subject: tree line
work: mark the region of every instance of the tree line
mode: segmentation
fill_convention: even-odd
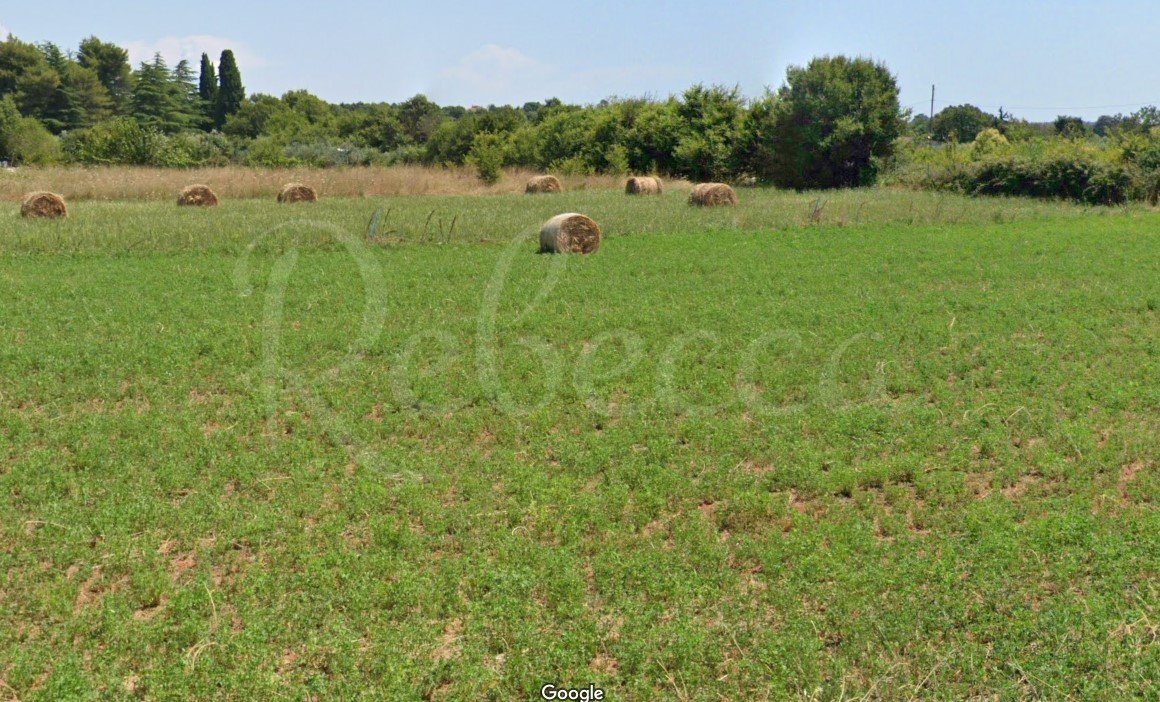
[[[399,103],[330,104],[302,89],[280,96],[246,94],[233,52],[224,51],[216,65],[205,54],[196,69],[185,60],[170,68],[159,54],[133,68],[125,49],[91,36],[72,53],[50,43],[30,44],[12,36],[0,44],[0,158],[19,164],[71,163],[194,166],[236,163],[260,166],[393,164],[474,165],[485,180],[495,179],[503,167],[550,169],[566,173],[657,173],[701,180],[752,177],[792,186],[854,186],[873,181],[878,165],[907,126],[895,77],[881,64],[864,59],[824,57],[788,70],[785,86],[754,100],[745,100],[736,88],[697,85],[667,100],[609,99],[594,105],[568,105],[555,98],[516,106],[459,107],[438,105],[421,94]]]
[[[781,87],[746,100],[735,87],[697,85],[666,99],[611,98],[592,105],[569,105],[555,98],[516,106],[441,106],[420,94],[398,103],[331,104],[302,89],[279,96],[246,93],[233,51],[223,51],[216,64],[204,53],[197,69],[184,60],[170,68],[159,54],[133,68],[125,49],[91,36],[69,53],[51,43],[31,44],[12,36],[0,44],[0,159],[19,164],[140,165],[186,167],[237,164],[265,167],[417,164],[475,167],[483,181],[496,181],[506,166],[563,173],[652,173],[695,180],[753,180],[796,189],[859,186],[885,180],[914,186],[1064,197],[1109,203],[1160,191],[1160,151],[1160,111],[1149,107],[1130,115],[1104,116],[1092,124],[1068,115],[1041,125],[1016,119],[1001,109],[994,115],[972,105],[950,106],[931,118],[901,109],[896,77],[883,64],[867,59],[828,55],[788,69]]]

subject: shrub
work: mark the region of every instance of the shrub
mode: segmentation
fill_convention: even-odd
[[[1138,176],[1129,164],[1096,161],[1078,154],[1068,155],[1060,154],[1042,160],[1021,156],[1011,156],[981,161],[957,175],[957,186],[970,194],[1023,196],[1066,199],[1093,205],[1112,205],[1124,203],[1137,192]]]
[[[70,162],[88,165],[159,165],[157,156],[161,150],[162,135],[157,131],[144,128],[132,118],[123,117],[106,121],[87,129],[70,132],[62,138],[62,147],[66,157]]]
[[[292,143],[281,148],[282,156],[292,162],[323,168],[355,166],[366,166],[381,160],[381,154],[376,149],[356,146],[346,143],[336,145],[327,141],[313,141],[304,143]]]
[[[251,166],[273,168],[301,165],[297,160],[290,157],[285,153],[285,146],[277,139],[270,137],[261,137],[251,141],[242,158],[244,165]]]
[[[37,120],[32,118],[20,118],[0,132],[0,153],[3,158],[17,164],[34,165],[46,165],[60,161],[62,153],[58,139]]]
[[[467,157],[467,163],[475,167],[481,181],[489,185],[497,183],[501,179],[507,141],[502,135],[488,133],[480,133],[474,137],[471,149]]]
[[[1006,137],[996,128],[988,128],[980,132],[975,138],[971,151],[972,158],[977,159],[981,159],[1001,153],[1008,147],[1010,143]]]

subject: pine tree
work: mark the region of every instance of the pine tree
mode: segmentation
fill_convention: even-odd
[[[177,109],[173,116],[173,121],[180,122],[183,128],[201,128],[204,119],[198,83],[194,79],[194,74],[188,60],[181,60],[174,69],[172,75],[172,88]]]
[[[183,126],[180,118],[181,108],[170,72],[161,55],[157,52],[151,62],[143,62],[135,73],[136,83],[133,94],[132,103],[133,116],[142,126],[167,131],[177,131]]]
[[[216,99],[218,92],[218,81],[215,68],[213,63],[207,54],[202,53],[201,60],[198,92],[202,107],[206,129],[212,129],[214,122],[214,111]]]
[[[219,130],[223,126],[229,116],[239,111],[245,99],[245,91],[233,51],[227,49],[221,53],[219,68],[219,89],[215,101],[214,119],[215,125]]]
[[[131,108],[132,90],[133,86],[132,71],[126,50],[114,44],[104,42],[93,35],[81,41],[77,55],[77,60],[81,66],[94,72],[111,97],[116,111],[121,114],[128,114]]]

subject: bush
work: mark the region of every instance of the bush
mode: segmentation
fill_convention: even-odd
[[[162,145],[163,136],[157,131],[144,128],[133,119],[125,117],[105,121],[93,127],[68,133],[62,139],[62,147],[68,161],[86,165],[164,165],[158,163]]]
[[[479,179],[490,186],[496,183],[501,179],[507,141],[503,136],[489,133],[480,133],[475,136],[466,161],[477,169]]]
[[[243,163],[248,166],[272,168],[300,166],[298,161],[288,156],[285,152],[285,145],[279,140],[272,137],[260,137],[251,141],[242,158]]]
[[[958,187],[971,194],[1020,196],[1055,199],[1066,199],[1093,205],[1113,205],[1125,203],[1138,192],[1139,175],[1129,164],[1102,162],[1076,154],[1071,156],[1057,155],[1041,160],[1020,156],[984,160],[963,171],[956,179]]]
[[[972,158],[979,159],[997,155],[1003,152],[1008,147],[1010,143],[1006,137],[996,128],[988,128],[980,132],[975,138],[971,151]]]
[[[45,165],[55,163],[61,160],[62,153],[58,139],[45,128],[38,120],[31,118],[21,118],[0,133],[0,153],[5,160],[24,165]]]
[[[338,145],[325,141],[315,141],[306,143],[292,143],[282,148],[282,155],[291,161],[316,167],[326,168],[356,166],[367,166],[382,160],[380,152],[372,148],[355,146],[347,143]]]

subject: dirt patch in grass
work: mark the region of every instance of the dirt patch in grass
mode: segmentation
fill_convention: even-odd
[[[461,651],[460,642],[464,626],[461,619],[456,618],[447,623],[438,645],[432,655],[433,660],[437,662],[443,662],[458,657]]]
[[[1027,474],[1022,476],[1014,483],[1001,489],[1001,494],[1008,499],[1018,499],[1026,495],[1030,488],[1041,482],[1041,476],[1034,474]]]
[[[1129,501],[1128,487],[1147,466],[1142,460],[1137,460],[1130,463],[1124,464],[1121,468],[1117,487],[1121,498],[1125,501]]]

